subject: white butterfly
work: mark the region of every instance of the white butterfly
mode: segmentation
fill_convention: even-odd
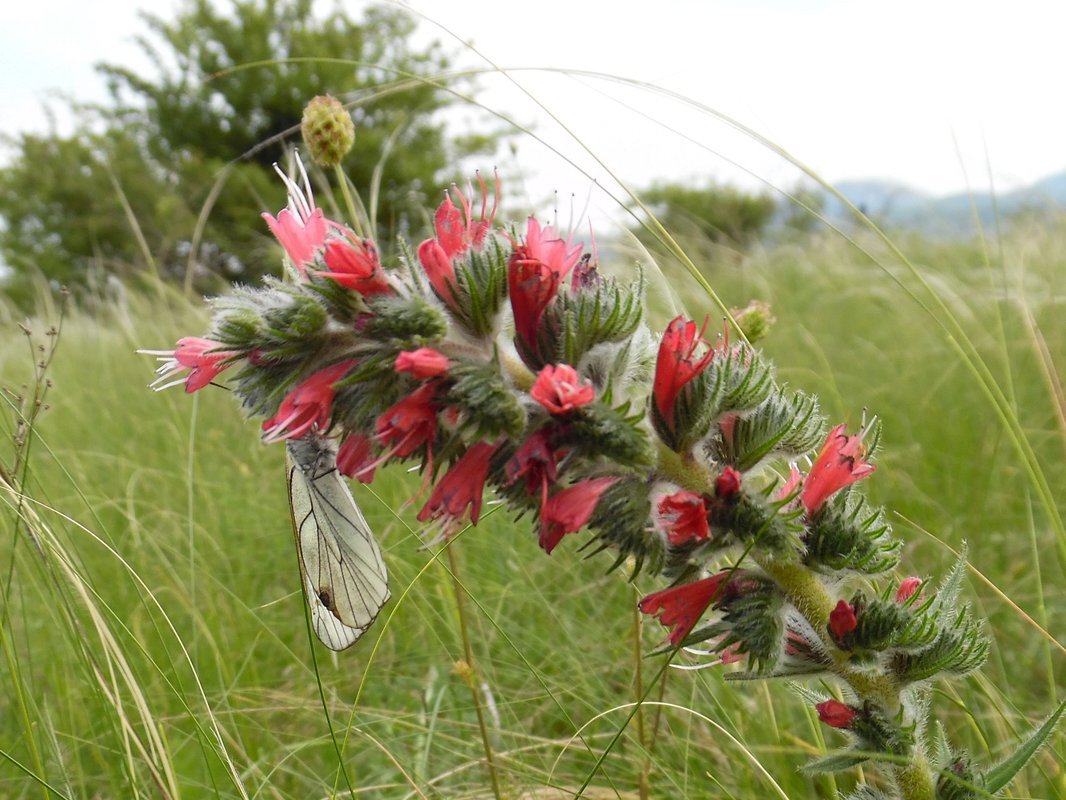
[[[384,562],[366,521],[336,466],[336,445],[329,440],[310,434],[287,443],[289,500],[304,592],[310,608],[312,625],[317,636],[330,649],[340,651],[354,644],[373,622],[390,596]]]

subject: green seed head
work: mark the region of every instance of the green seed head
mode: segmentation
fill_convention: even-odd
[[[769,304],[758,300],[754,300],[744,309],[732,311],[733,315],[739,327],[744,333],[750,343],[754,343],[766,337],[776,321]]]
[[[336,98],[328,95],[314,97],[305,107],[302,119],[301,130],[304,141],[314,161],[324,167],[332,167],[338,165],[353,145],[355,136],[354,125],[350,114]]]

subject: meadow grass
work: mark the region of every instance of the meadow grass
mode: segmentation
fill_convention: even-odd
[[[663,630],[636,617],[634,604],[656,581],[605,572],[611,557],[580,558],[574,536],[548,558],[537,547],[529,519],[514,520],[501,508],[452,541],[450,554],[423,548],[413,525],[421,477],[390,468],[370,487],[353,488],[389,562],[393,599],[363,642],[337,657],[309,642],[285,493],[282,447],[264,447],[226,391],[150,393],[150,360],[133,352],[204,331],[205,309],[159,289],[90,315],[73,308],[62,322],[45,412],[35,424],[27,465],[5,488],[0,568],[3,581],[0,797],[331,797],[492,797],[475,705],[481,706],[503,797],[571,797],[585,783],[590,797],[776,797],[830,797],[854,778],[802,777],[795,767],[836,740],[784,685],[728,685],[725,668],[662,671],[663,659],[643,657],[662,641]],[[884,449],[868,489],[906,538],[905,572],[939,577],[966,541],[974,571],[969,594],[989,621],[994,653],[983,671],[934,695],[937,714],[980,760],[1000,754],[1063,696],[1064,549],[995,411],[930,314],[899,287],[912,277],[873,236],[858,234],[870,256],[830,233],[715,262],[705,273],[723,299],[736,306],[755,296],[772,304],[779,323],[763,346],[790,385],[820,393],[827,417],[857,423],[864,407],[884,421]],[[1066,355],[1059,254],[1066,252],[1066,226],[1020,226],[995,246],[902,241],[903,249],[957,316],[1011,402],[1057,499],[1066,487],[1061,369]],[[1061,734],[1009,789],[1012,797],[1059,797],[1066,791]],[[2,384],[15,391],[34,382],[27,342],[11,325],[0,358]],[[652,277],[652,292],[692,298],[689,275],[660,253],[664,281]],[[18,413],[9,394],[4,418],[8,464]],[[456,593],[461,591],[474,664],[467,664]],[[54,318],[29,323],[37,343]],[[712,310],[689,303],[695,317]]]

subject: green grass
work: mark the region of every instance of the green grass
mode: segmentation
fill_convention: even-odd
[[[353,788],[359,797],[491,797],[457,612],[455,582],[464,586],[477,679],[503,792],[508,797],[569,797],[588,780],[590,797],[637,797],[645,768],[653,797],[781,797],[755,763],[791,798],[830,797],[853,780],[800,777],[795,767],[820,748],[840,743],[784,685],[727,685],[723,668],[669,672],[661,701],[627,723],[640,685],[656,702],[661,658],[637,658],[662,641],[663,629],[634,619],[634,601],[657,583],[605,573],[610,557],[581,558],[572,536],[549,558],[538,549],[528,519],[515,521],[499,508],[454,541],[455,578],[447,556],[425,548],[412,528],[421,478],[392,469],[355,493],[386,552],[394,598],[363,641],[337,658],[309,642],[284,489],[283,447],[265,447],[225,391],[150,393],[151,360],[133,352],[204,331],[208,314],[163,291],[98,314],[68,313],[50,372],[49,407],[35,426],[28,470],[3,497],[0,572],[4,594],[0,706],[0,797],[327,797]],[[711,267],[706,274],[725,303],[740,306],[754,296],[771,302],[779,322],[764,347],[790,385],[819,392],[829,418],[857,423],[864,406],[885,421],[884,450],[867,488],[906,539],[905,572],[939,577],[966,540],[975,571],[969,594],[988,620],[995,644],[991,661],[978,675],[934,694],[936,713],[979,760],[1001,755],[1064,694],[1062,633],[1066,619],[1066,549],[992,406],[937,326],[943,312],[926,313],[892,278],[913,289],[914,277],[870,234],[859,237],[883,268],[835,235],[825,234]],[[994,247],[903,242],[902,248],[955,314],[1011,402],[1063,513],[1066,436],[1057,392],[1066,354],[1059,253],[1066,252],[1066,226],[1020,228]],[[1061,734],[1009,789],[1011,797],[1053,798],[1066,793]],[[0,355],[0,381],[14,390],[31,379],[30,351],[11,325]],[[664,256],[665,286],[690,299],[688,277]],[[16,416],[10,404],[4,416],[7,464]],[[688,303],[690,314],[716,313],[709,303]],[[593,768],[623,725],[624,731],[594,774]],[[52,319],[32,322],[37,342]]]

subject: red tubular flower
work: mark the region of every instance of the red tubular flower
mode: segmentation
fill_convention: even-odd
[[[530,391],[531,397],[539,403],[553,415],[566,415],[594,400],[595,390],[589,382],[582,380],[574,368],[564,363],[556,366],[548,365],[541,369]]]
[[[228,365],[223,362],[237,355],[234,351],[222,351],[223,344],[207,339],[195,337],[186,337],[177,341],[174,351],[139,350],[140,353],[157,356],[161,364],[156,371],[157,377],[149,386],[157,392],[184,382],[186,393],[192,393],[210,384]],[[183,377],[178,376],[187,370],[188,374]]]
[[[384,446],[391,448],[382,460],[393,457],[401,458],[409,456],[424,445],[431,445],[436,435],[437,408],[433,398],[436,390],[435,381],[424,385],[386,410],[377,420],[375,439]]]
[[[920,578],[912,576],[902,581],[897,591],[895,599],[897,603],[902,604],[907,602],[918,590],[923,582]]]
[[[478,173],[478,179],[481,192],[482,205],[480,217],[474,220],[470,203],[466,195],[454,184],[435,214],[435,230],[437,240],[447,256],[452,259],[471,247],[480,247],[490,229],[498,206],[500,189],[499,180],[496,181],[496,192],[492,209],[488,210],[486,182]],[[453,191],[458,198],[462,210],[456,207],[450,198]],[[468,184],[467,191],[472,194],[472,187]]]
[[[561,239],[552,226],[542,227],[535,218],[530,217],[527,222],[527,233],[524,243],[516,248],[517,253],[524,259],[537,261],[543,264],[561,280],[565,277],[570,270],[578,262],[583,246],[580,242],[574,246],[569,239]]]
[[[540,511],[540,529],[539,544],[549,555],[565,535],[580,530],[589,520],[604,491],[619,480],[617,477],[601,477],[582,481],[547,498]]]
[[[508,269],[509,294],[515,325],[516,336],[520,344],[528,353],[537,353],[537,332],[546,309],[558,291],[559,277],[541,262],[533,260],[524,260],[513,254]]]
[[[874,471],[875,467],[864,460],[865,453],[862,442],[862,433],[849,436],[845,434],[846,426],[842,423],[830,432],[804,483],[801,501],[808,514],[812,514],[822,506],[826,499],[839,490],[867,476]]]
[[[342,235],[333,237],[326,243],[324,258],[328,271],[316,271],[315,274],[333,279],[342,285],[355,290],[364,296],[387,293],[392,291],[381,265],[375,244],[369,238],[358,238],[350,231],[335,223],[331,223]]]
[[[354,477],[361,482],[367,484],[372,483],[375,469],[373,454],[372,441],[368,436],[358,433],[352,433],[345,437],[339,446],[336,458],[338,472],[348,477]]]
[[[542,228],[535,218],[529,217],[525,242],[515,244],[508,266],[509,291],[517,338],[523,347],[530,353],[536,353],[537,331],[545,310],[554,298],[563,279],[579,258],[582,248],[581,243],[571,246],[570,241],[561,239],[550,226]]]
[[[650,594],[640,600],[639,608],[642,613],[657,616],[664,627],[673,628],[668,639],[672,645],[678,646],[692,630],[702,615],[716,598],[732,571],[728,570],[695,582],[674,587]]]
[[[835,699],[831,699],[815,705],[821,722],[835,728],[845,729],[849,727],[858,713],[849,706]]]
[[[834,637],[838,641],[842,641],[847,634],[854,630],[857,626],[857,618],[854,607],[846,601],[842,599],[838,603],[829,616],[829,627]]]
[[[741,473],[731,466],[726,466],[722,473],[715,479],[715,492],[718,499],[725,501],[731,500],[737,496],[741,489],[742,479]]]
[[[685,386],[704,371],[714,357],[715,351],[702,339],[702,330],[698,331],[696,323],[679,316],[670,322],[660,343],[653,386],[653,397],[658,413],[668,428],[673,429],[676,400]],[[697,352],[702,347],[706,351],[697,357]]]
[[[482,203],[480,217],[474,220],[469,199],[459,188],[453,186],[435,212],[434,219],[435,238],[424,240],[418,248],[418,257],[434,290],[440,299],[451,307],[458,303],[455,294],[455,273],[454,260],[470,248],[480,248],[491,226],[499,201],[500,184],[497,179],[495,199],[492,208],[488,209],[486,183],[478,174]],[[451,197],[453,191],[459,199],[462,210],[454,204]],[[472,193],[472,188],[468,186],[468,191]]]
[[[333,385],[343,378],[356,362],[352,360],[345,360],[315,373],[300,384],[283,400],[276,414],[262,424],[265,442],[271,443],[285,439],[299,438],[311,430],[324,431],[328,428],[335,392]]]
[[[441,300],[451,307],[455,307],[457,303],[455,292],[456,279],[454,266],[451,259],[437,241],[433,239],[427,239],[421,243],[417,251],[419,260],[435,292]]]
[[[319,249],[325,245],[328,229],[322,210],[315,207],[309,181],[301,161],[296,160],[304,185],[303,189],[282,172],[277,170],[288,190],[288,207],[280,211],[276,218],[265,212],[261,215],[296,267],[303,274],[307,265],[312,264]]]
[[[490,459],[499,445],[484,443],[473,444],[438,482],[429,500],[418,514],[417,519],[422,522],[441,519],[445,530],[451,529],[462,517],[469,506],[471,522],[476,525],[479,518],[484,487],[487,477]]]
[[[682,490],[661,498],[658,504],[658,513],[666,531],[669,542],[674,545],[683,545],[691,541],[704,541],[711,535],[708,520],[708,510],[703,496],[690,491]]]
[[[548,429],[542,428],[528,436],[504,467],[508,485],[512,485],[521,478],[525,478],[527,493],[531,495],[540,490],[542,507],[547,500],[549,486],[557,480],[557,454],[550,445]]]
[[[434,377],[439,377],[447,372],[451,364],[448,358],[441,353],[431,348],[425,347],[416,350],[400,352],[395,360],[395,372],[409,374],[418,379],[423,380]]]

